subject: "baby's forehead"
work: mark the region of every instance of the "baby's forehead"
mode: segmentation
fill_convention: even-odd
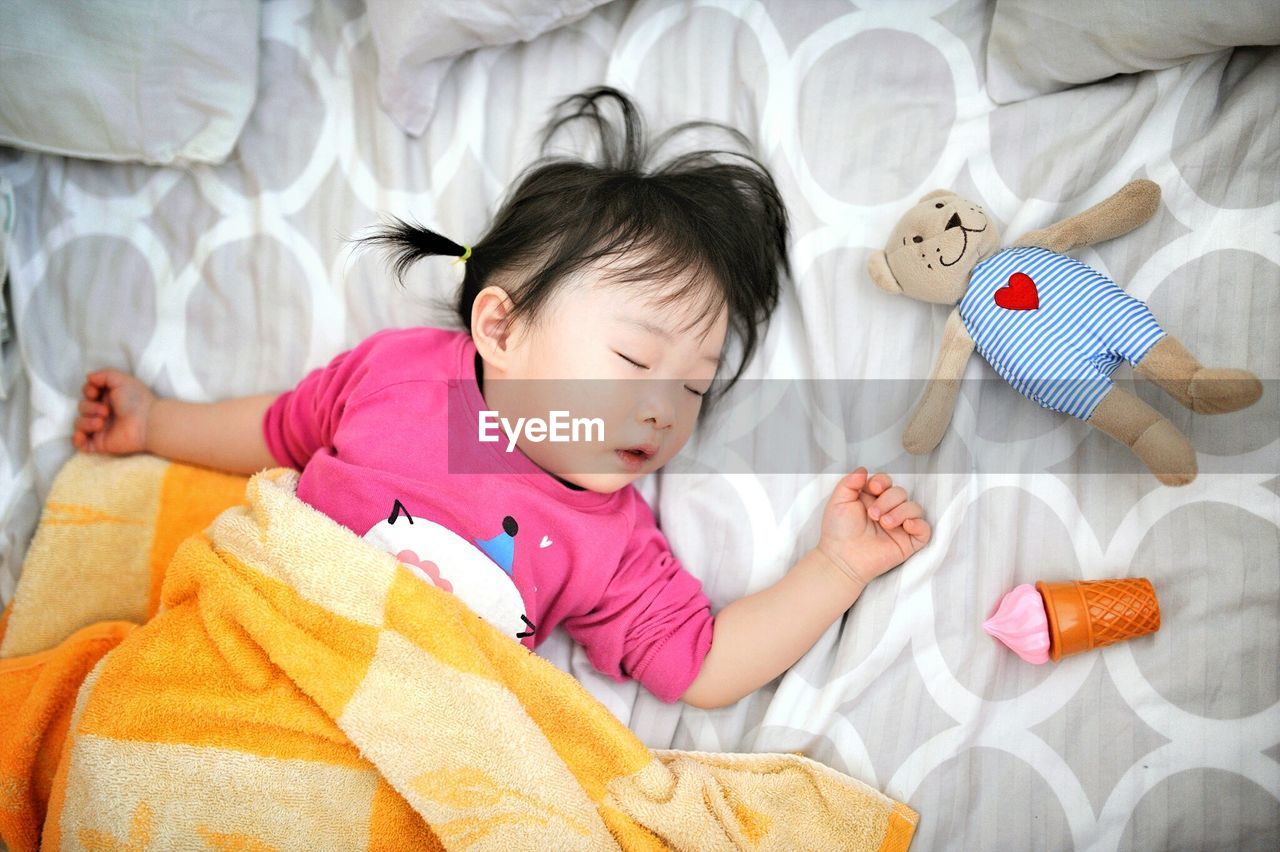
[[[595,303],[601,310],[601,319],[652,331],[654,327],[666,329],[680,337],[690,337],[701,340],[727,320],[727,309],[714,286],[694,281],[665,281],[657,280],[640,283],[603,280],[591,282],[591,286],[598,297]]]

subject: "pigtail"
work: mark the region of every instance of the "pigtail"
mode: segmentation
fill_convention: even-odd
[[[437,233],[417,225],[413,225],[392,216],[393,224],[382,226],[370,235],[357,239],[357,243],[366,243],[390,250],[393,274],[403,286],[403,275],[414,262],[427,256],[442,255],[465,259],[470,256],[470,248],[459,244]]]

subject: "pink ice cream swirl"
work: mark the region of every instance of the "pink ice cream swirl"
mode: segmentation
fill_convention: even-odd
[[[983,623],[984,630],[999,640],[1025,661],[1035,664],[1042,664],[1048,661],[1050,644],[1048,622],[1041,594],[1032,584],[1022,584],[1009,591],[1001,600],[994,615]]]

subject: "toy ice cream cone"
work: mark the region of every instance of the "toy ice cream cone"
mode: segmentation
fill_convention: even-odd
[[[1144,577],[1091,581],[1074,581],[1058,583],[1036,582],[1036,588],[1043,598],[1049,631],[1049,656],[1055,662],[1067,656],[1158,631],[1160,624],[1159,606],[1152,584]]]
[[[993,615],[983,623],[983,628],[1027,662],[1039,664],[1157,631],[1160,626],[1159,606],[1151,583],[1144,578],[1052,583],[1021,584],[1004,595]]]

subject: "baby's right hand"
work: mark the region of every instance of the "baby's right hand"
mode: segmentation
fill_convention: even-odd
[[[123,455],[145,450],[148,418],[156,397],[144,383],[129,374],[109,368],[89,373],[82,391],[84,397],[79,403],[80,417],[76,419],[72,442],[74,446],[84,451]]]

